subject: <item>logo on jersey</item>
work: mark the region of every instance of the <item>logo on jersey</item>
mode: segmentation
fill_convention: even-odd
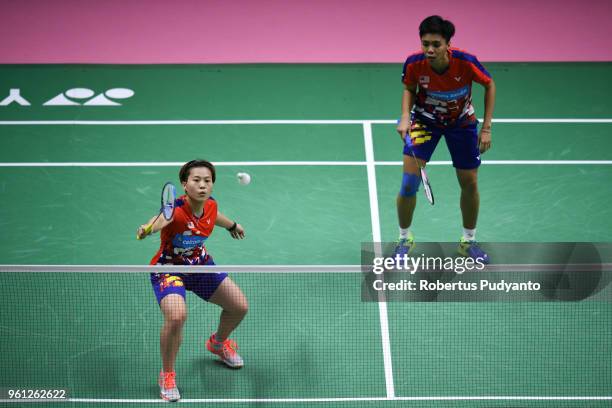
[[[455,90],[449,91],[428,91],[427,96],[438,100],[445,101],[451,101],[456,100],[467,97],[470,91],[470,87],[466,85],[466,86]]]
[[[194,235],[190,235],[192,231],[187,231],[182,234],[176,234],[172,241],[173,246],[176,252],[177,249],[186,250],[191,250],[197,247],[202,247],[207,239],[207,237]]]
[[[430,77],[428,76],[420,76],[419,79],[419,83],[422,84],[426,84],[430,82]]]

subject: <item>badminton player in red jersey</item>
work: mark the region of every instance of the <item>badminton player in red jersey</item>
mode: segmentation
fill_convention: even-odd
[[[456,173],[461,190],[460,205],[464,232],[459,244],[459,253],[467,257],[480,258],[485,264],[489,261],[488,256],[476,243],[476,226],[479,209],[479,194],[477,184],[477,170],[481,163],[479,156],[491,147],[491,125],[495,99],[495,84],[490,75],[473,54],[450,47],[450,41],[456,30],[451,22],[438,16],[430,16],[421,22],[419,29],[422,51],[409,56],[404,65],[402,79],[404,86],[401,118],[396,129],[404,142],[403,171],[402,185],[397,198],[397,205],[400,235],[396,249],[397,254],[408,254],[414,247],[414,239],[410,229],[416,202],[416,194],[421,183],[419,165],[424,166],[430,159],[440,139],[444,136]],[[484,105],[484,117],[480,132],[471,98],[471,88],[474,81],[485,88]],[[414,151],[417,161],[412,157],[410,149]]]
[[[218,356],[228,367],[237,368],[243,367],[243,360],[237,352],[236,343],[228,337],[246,315],[248,307],[246,298],[238,286],[224,273],[217,272],[192,274],[169,273],[151,273],[151,283],[164,318],[164,322],[160,336],[160,347],[163,367],[159,377],[160,394],[164,400],[175,401],[181,399],[175,379],[174,363],[182,340],[182,331],[187,315],[185,299],[187,289],[204,300],[218,305],[223,309],[217,331],[211,335],[206,344],[207,349]],[[214,265],[214,261],[206,249],[205,243],[212,233],[215,226],[226,228],[234,239],[244,239],[244,228],[239,224],[234,222],[218,211],[216,202],[211,196],[216,176],[214,167],[210,162],[202,160],[193,160],[183,165],[179,173],[179,178],[186,194],[176,199],[173,218],[169,221],[162,217],[157,218],[150,233],[161,231],[161,243],[160,248],[151,260],[151,265]],[[138,238],[146,237],[145,226],[154,221],[157,217],[153,217],[148,223],[138,228]]]

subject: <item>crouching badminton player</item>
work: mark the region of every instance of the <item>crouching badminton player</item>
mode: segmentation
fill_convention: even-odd
[[[164,400],[175,401],[180,400],[180,394],[176,384],[174,365],[182,339],[182,331],[187,315],[185,299],[187,289],[206,301],[220,306],[222,310],[217,331],[210,336],[206,343],[206,349],[218,356],[228,367],[239,368],[243,366],[243,360],[237,352],[237,345],[229,337],[246,315],[248,308],[246,297],[238,286],[224,273],[213,272],[209,273],[178,274],[174,273],[151,273],[151,282],[164,319],[160,335],[160,347],[162,362],[162,370],[159,376],[160,395]],[[185,192],[183,196],[176,198],[174,214],[169,221],[162,217],[154,217],[147,224],[139,226],[137,234],[140,239],[154,232],[161,231],[161,243],[160,248],[150,262],[153,265],[214,265],[214,261],[206,249],[205,242],[211,235],[215,226],[226,228],[234,239],[244,239],[244,228],[239,224],[232,221],[217,210],[217,203],[211,196],[215,179],[215,169],[211,162],[201,160],[193,160],[183,165],[179,173],[179,178]]]

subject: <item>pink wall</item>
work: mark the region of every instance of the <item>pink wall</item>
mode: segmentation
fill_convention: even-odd
[[[256,62],[401,62],[408,53],[418,48],[417,24],[428,15],[438,13],[456,23],[457,30],[453,45],[472,51],[483,61],[612,61],[612,47],[608,44],[612,34],[612,2],[608,0],[436,0],[173,0],[0,0],[0,63],[233,63]]]

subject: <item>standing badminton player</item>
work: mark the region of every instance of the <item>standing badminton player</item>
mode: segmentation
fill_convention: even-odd
[[[237,352],[236,343],[228,337],[246,315],[248,308],[247,301],[241,290],[225,273],[212,272],[195,274],[151,273],[151,282],[164,319],[160,337],[162,368],[159,378],[161,396],[164,400],[175,401],[180,400],[180,394],[176,384],[174,364],[181,344],[183,327],[187,316],[185,298],[187,289],[205,300],[220,306],[222,310],[217,331],[211,335],[206,344],[207,349],[218,356],[228,367],[239,368],[243,366],[243,360]],[[234,239],[244,239],[244,228],[218,211],[216,202],[211,196],[216,176],[214,167],[210,162],[202,160],[193,160],[183,165],[179,173],[179,178],[186,194],[176,199],[174,215],[170,221],[162,217],[154,217],[146,224],[138,228],[138,238],[144,238],[147,234],[147,226],[153,222],[150,234],[161,230],[161,243],[160,248],[151,261],[151,265],[214,265],[214,261],[206,249],[205,242],[211,235],[215,226],[226,228]]]
[[[397,254],[408,254],[414,247],[414,237],[410,230],[416,203],[416,196],[421,180],[419,166],[425,166],[430,159],[440,139],[444,136],[456,173],[461,190],[460,206],[463,224],[463,233],[459,245],[459,253],[465,257],[479,258],[488,263],[488,256],[476,243],[476,226],[479,209],[479,195],[477,183],[477,170],[481,163],[480,154],[486,152],[491,146],[491,125],[495,99],[495,84],[490,75],[473,54],[450,47],[450,42],[455,32],[455,27],[451,22],[438,16],[430,16],[421,22],[419,29],[422,51],[409,56],[404,65],[402,79],[404,86],[401,118],[396,129],[404,142],[403,173],[401,188],[397,198],[397,206],[399,225],[399,238],[396,250]],[[471,99],[471,88],[474,81],[485,87],[484,106],[484,118],[480,131]],[[415,160],[410,149],[414,152]]]

